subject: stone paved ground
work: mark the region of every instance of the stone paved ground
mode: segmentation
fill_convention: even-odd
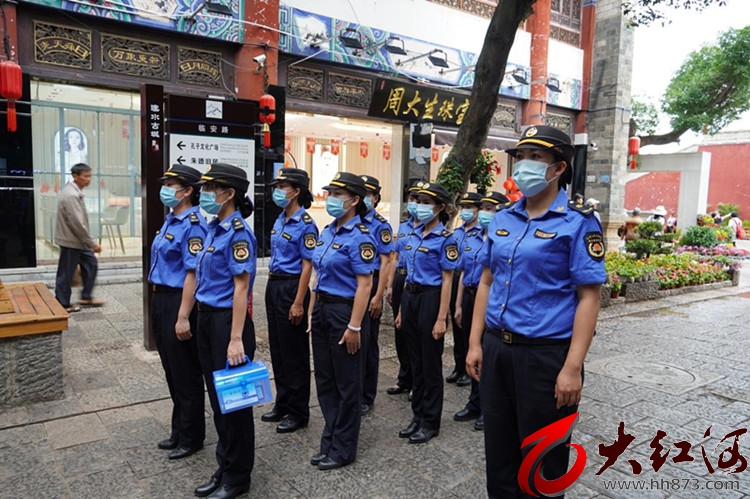
[[[597,335],[588,358],[581,417],[572,439],[586,449],[589,463],[567,497],[743,497],[750,492],[749,471],[736,475],[708,474],[700,453],[703,445],[714,468],[720,452],[711,453],[725,434],[750,423],[750,331],[747,324],[749,299],[739,294],[750,291],[750,277],[747,270],[739,288],[726,288],[603,309]],[[191,497],[193,488],[213,471],[216,436],[207,413],[208,435],[206,449],[184,460],[170,462],[154,443],[167,436],[170,406],[158,356],[142,348],[142,293],[140,284],[118,284],[98,287],[99,295],[109,301],[105,307],[74,314],[63,337],[65,399],[10,409],[0,413],[0,498]],[[340,497],[396,498],[485,498],[482,433],[473,431],[471,423],[455,423],[451,416],[465,404],[469,389],[446,384],[443,425],[439,436],[427,445],[408,445],[396,433],[411,420],[406,395],[391,397],[383,391],[393,383],[397,369],[391,328],[385,325],[381,333],[382,357],[379,393],[373,413],[363,420],[358,461],[341,470],[321,473],[307,463],[315,452],[323,424],[314,391],[310,427],[291,435],[276,435],[273,424],[260,423],[259,414],[269,406],[256,411],[256,460],[250,498],[317,498]],[[621,420],[635,439],[613,467],[595,476],[605,459],[598,455],[598,443],[612,444]],[[649,443],[659,429],[668,433],[662,442],[671,448],[668,460],[657,474],[651,470]],[[659,480],[665,490],[609,490],[606,480]],[[677,450],[671,443],[681,440],[691,442],[692,462],[672,463]],[[259,346],[256,357],[269,361],[263,313],[257,315]],[[718,491],[692,488],[717,485],[705,480],[738,480],[740,489]],[[637,460],[645,471],[635,478],[627,460]],[[256,304],[260,304],[265,281],[261,276],[256,283]],[[453,367],[450,348],[444,355],[445,375]],[[739,447],[748,459],[747,440],[744,436]],[[702,437],[710,425],[710,436]]]

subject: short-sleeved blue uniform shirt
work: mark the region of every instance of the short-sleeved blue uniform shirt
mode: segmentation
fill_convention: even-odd
[[[530,337],[562,339],[571,337],[574,316],[578,303],[576,287],[580,285],[601,284],[607,279],[604,264],[604,241],[600,224],[594,216],[578,210],[561,189],[547,212],[530,221],[525,208],[525,199],[495,215],[488,228],[488,236],[480,256],[481,266],[490,268],[493,278],[487,307],[486,324],[488,328],[504,329]]]
[[[406,238],[413,230],[415,226],[415,222],[413,217],[411,217],[407,220],[400,223],[396,237],[395,250],[398,254],[396,268],[405,268],[405,252]]]
[[[203,249],[207,231],[207,224],[198,206],[194,206],[176,215],[171,211],[166,217],[151,246],[151,264],[149,272],[148,281],[153,284],[177,288],[183,288],[187,270],[195,270],[199,253]]]
[[[362,219],[363,223],[367,226],[375,241],[377,254],[387,256],[394,251],[395,247],[392,237],[392,230],[390,225],[386,219],[375,210],[371,209]],[[380,258],[376,258],[375,263],[375,270],[379,270],[381,266]]]
[[[357,275],[373,274],[377,257],[376,243],[369,230],[361,221],[360,217],[356,216],[336,230],[335,220],[322,230],[313,254],[313,266],[317,276],[314,291],[340,297],[353,299],[357,289]]]
[[[459,256],[458,246],[452,234],[446,230],[442,223],[438,223],[430,232],[422,235],[423,225],[418,226],[409,233],[406,239],[404,248],[407,273],[406,283],[417,284],[425,286],[438,286],[442,284],[442,271],[452,271],[456,268]]]
[[[478,259],[484,243],[484,231],[473,231],[464,238],[462,247],[460,249],[461,255],[459,261],[459,265],[463,270],[463,275],[462,282],[465,287],[477,287],[480,280],[483,268]]]
[[[477,233],[481,233],[482,228],[478,223],[468,229],[465,224],[460,226],[453,231],[453,235],[456,241],[457,245],[459,249],[459,259],[458,264],[456,270],[464,270],[462,263],[461,253],[463,252],[463,248],[465,247],[464,242],[469,236]]]
[[[316,224],[304,208],[300,208],[287,221],[285,212],[281,213],[277,219],[271,232],[271,254],[269,266],[269,271],[273,273],[286,274],[300,274],[302,270],[302,260],[311,260],[318,237],[318,230]]]
[[[256,272],[257,248],[257,242],[253,232],[243,218],[239,209],[220,222],[217,218],[208,223],[208,235],[206,239],[204,251],[200,252],[196,275],[197,285],[195,296],[196,300],[203,304],[219,308],[231,308],[233,303],[234,283],[233,278],[245,272],[250,273],[249,293],[251,293]]]

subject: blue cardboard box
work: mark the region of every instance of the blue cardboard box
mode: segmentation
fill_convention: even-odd
[[[222,414],[269,402],[273,399],[271,391],[269,372],[266,365],[263,361],[259,360],[230,368],[227,362],[227,368],[213,372],[214,385]]]

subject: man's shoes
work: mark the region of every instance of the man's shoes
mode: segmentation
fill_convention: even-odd
[[[328,457],[319,462],[317,466],[319,470],[324,471],[340,468],[346,464],[334,460]]]
[[[446,378],[446,382],[449,383],[456,383],[460,376],[460,373],[457,372],[457,370],[453,370],[453,372],[447,377]]]
[[[458,378],[456,382],[457,386],[462,387],[471,385],[471,378],[468,374],[464,373]]]
[[[178,440],[175,438],[170,437],[170,438],[160,441],[157,445],[158,448],[164,450],[170,450],[175,449],[178,445]]]
[[[318,466],[321,462],[327,458],[327,455],[323,453],[319,453],[313,456],[312,456],[310,460],[310,464],[314,466]]]
[[[242,485],[232,486],[225,484],[223,484],[212,493],[208,497],[208,499],[232,499],[236,497],[249,491],[250,483]]]
[[[196,487],[194,491],[194,495],[198,497],[205,497],[209,495],[217,489],[220,485],[220,480],[213,476],[212,476],[209,481]]]
[[[196,447],[178,447],[171,451],[168,456],[168,459],[173,460],[181,459],[189,456],[200,450],[204,446],[200,445]]]
[[[399,432],[399,437],[402,438],[409,438],[419,430],[419,426],[418,422],[414,421],[412,421],[406,428],[400,431]]]
[[[299,429],[307,427],[307,422],[301,422],[294,419],[290,417],[286,417],[276,428],[276,433],[293,433]]]
[[[474,425],[474,429],[478,431],[483,431],[484,429],[484,420],[483,415],[480,415],[478,419],[475,421]]]
[[[403,387],[398,385],[394,385],[396,386],[389,387],[385,392],[389,395],[396,395],[408,392],[410,391],[410,388]]]
[[[91,298],[93,299],[83,299],[79,300],[80,305],[94,307],[100,307],[106,304],[106,301],[102,300],[95,299]]]
[[[281,422],[284,416],[275,408],[269,412],[265,413],[261,416],[261,421],[266,422]]]
[[[420,429],[409,437],[409,443],[416,444],[428,443],[431,439],[439,434],[439,430],[436,430],[424,428],[420,428]]]
[[[364,402],[361,406],[361,416],[363,417],[369,414],[372,410],[372,405],[364,404]]]
[[[480,417],[481,413],[478,411],[474,411],[467,409],[469,408],[465,408],[461,410],[454,414],[453,419],[456,421],[468,421],[476,419]]]

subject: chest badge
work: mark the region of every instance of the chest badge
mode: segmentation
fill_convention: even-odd
[[[509,231],[508,231],[504,229],[499,229],[496,231],[496,235],[502,237],[506,237],[509,235]]]
[[[542,239],[551,239],[555,237],[556,237],[557,233],[551,233],[545,232],[539,229],[536,229],[534,233],[534,237]]]
[[[174,240],[174,236],[172,234],[167,233],[164,237],[168,240],[170,241]]]

